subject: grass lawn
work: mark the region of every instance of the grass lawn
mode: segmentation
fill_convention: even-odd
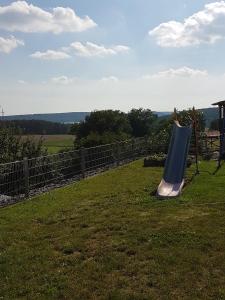
[[[68,135],[64,134],[66,135],[33,135],[29,136],[35,139],[38,140],[42,137],[43,139],[43,145],[46,149],[47,148],[49,154],[53,154],[58,152],[63,149],[68,148],[72,148],[73,146],[74,140],[74,136],[72,135]]]
[[[161,180],[162,168],[143,168],[141,160],[128,165],[35,198],[29,201],[0,210],[0,299],[120,299],[124,300],[151,299],[225,299],[225,165],[214,175],[209,174],[215,170],[216,162],[201,163],[202,174],[197,176],[189,183],[194,168],[190,169],[187,174],[189,181],[181,197],[177,199],[162,201],[151,195]]]
[[[51,135],[53,136],[47,135],[49,136],[44,136],[44,141],[43,145],[48,149],[48,153],[53,154],[58,152],[63,149],[68,148],[73,148],[74,140],[74,136],[72,135]]]

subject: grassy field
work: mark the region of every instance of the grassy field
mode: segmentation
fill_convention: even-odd
[[[194,169],[188,170],[188,182],[181,197],[176,199],[161,201],[153,195],[162,175],[162,168],[143,168],[141,160],[128,165],[35,198],[25,202],[0,210],[0,299],[127,299],[131,300],[168,299],[225,299],[225,165],[214,175],[210,174],[215,170],[215,162],[201,163],[201,174],[191,179]]]
[[[72,148],[73,146],[74,140],[74,136],[72,135],[32,135],[31,137],[37,140],[39,140],[42,136],[44,143],[43,141],[43,145],[46,149],[47,148],[49,154],[53,154],[58,152],[63,149],[68,148]]]

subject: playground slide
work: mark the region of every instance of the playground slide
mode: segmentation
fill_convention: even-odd
[[[165,165],[163,178],[157,189],[157,195],[160,197],[175,197],[180,195],[182,189],[184,184],[184,176],[189,148],[192,131],[192,127],[184,127],[180,126],[179,122],[176,120],[174,125],[171,139],[168,153]]]

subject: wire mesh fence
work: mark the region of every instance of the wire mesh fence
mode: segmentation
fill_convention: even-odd
[[[156,143],[155,140],[144,138],[137,138],[135,139],[104,145],[76,150],[29,159],[4,164],[0,164],[0,206],[6,205],[27,197],[32,196],[83,178],[94,175],[103,171],[126,163],[149,154],[162,153],[166,154],[168,146],[163,140]],[[196,137],[198,141],[197,146],[193,135],[191,142],[189,154],[193,156],[198,152],[199,155],[211,157],[212,153],[218,152],[219,146],[219,138],[211,139],[204,135]]]
[[[93,175],[136,159],[147,154],[148,148],[148,144],[145,138],[134,139],[90,148],[82,148],[79,150],[70,151],[62,153],[34,158],[5,164],[0,164],[0,206],[6,205],[15,202],[19,200],[48,190],[86,177],[87,176]]]

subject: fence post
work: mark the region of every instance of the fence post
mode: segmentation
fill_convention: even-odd
[[[148,136],[145,136],[145,155],[148,155],[148,143],[149,139]]]
[[[116,147],[117,151],[115,152],[117,152],[116,159],[116,163],[118,167],[120,163],[120,144],[121,143],[117,142]]]
[[[81,170],[82,178],[85,178],[85,149],[83,146],[80,150],[81,164]]]
[[[133,160],[136,158],[135,151],[135,139],[133,138],[131,142],[131,146],[132,150],[131,156]]]
[[[25,188],[25,195],[28,199],[29,195],[29,170],[28,159],[26,158],[24,158],[23,161],[24,178]]]

